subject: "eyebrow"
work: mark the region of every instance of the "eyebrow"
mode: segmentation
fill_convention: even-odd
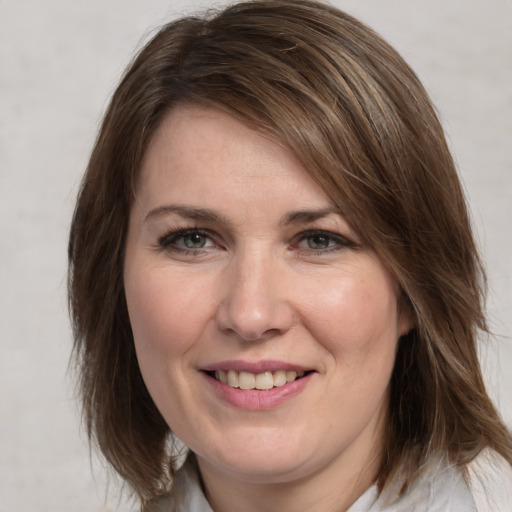
[[[198,208],[179,205],[164,205],[153,209],[146,214],[144,221],[144,223],[153,218],[163,216],[169,214],[176,214],[182,217],[205,222],[204,221],[221,223],[226,225],[230,224],[229,220],[209,209]]]
[[[211,222],[224,224],[229,226],[231,223],[227,218],[209,209],[199,208],[180,205],[163,205],[149,211],[145,216],[144,223],[154,218],[170,214],[176,214],[182,217],[204,222]],[[289,225],[310,223],[326,217],[330,215],[342,215],[342,211],[337,208],[332,207],[315,210],[302,210],[289,212],[281,218],[279,225],[284,226]]]
[[[303,210],[291,212],[285,215],[281,220],[279,224],[282,225],[301,224],[314,222],[315,221],[326,217],[330,215],[342,215],[341,210],[337,208],[332,207],[328,208],[316,210]]]

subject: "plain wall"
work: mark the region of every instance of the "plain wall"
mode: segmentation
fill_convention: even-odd
[[[119,491],[114,485],[106,502],[106,475],[94,458],[92,464],[79,420],[69,362],[71,340],[65,296],[67,234],[77,189],[106,103],[130,57],[154,29],[178,13],[190,12],[197,6],[223,5],[206,1],[120,0],[0,0],[0,512],[80,512],[130,510],[130,506],[118,501]],[[439,109],[466,187],[480,244],[489,271],[489,321],[495,335],[482,355],[487,383],[508,423],[512,425],[512,373],[509,369],[512,358],[512,111],[512,2],[508,0],[341,0],[333,3],[366,21],[398,48],[423,80]]]

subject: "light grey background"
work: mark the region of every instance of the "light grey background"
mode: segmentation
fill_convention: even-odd
[[[90,462],[87,445],[81,432],[68,365],[71,342],[65,295],[67,231],[78,185],[103,110],[127,62],[155,28],[173,16],[215,3],[206,1],[148,0],[0,0],[0,512],[71,512],[129,510],[129,506],[118,500],[119,492],[114,484],[107,494],[105,474],[97,462]],[[487,383],[508,423],[512,425],[512,347],[512,160],[512,2],[508,0],[340,0],[333,3],[366,21],[398,48],[422,78],[439,109],[466,186],[482,251],[489,268],[490,290],[488,309],[491,327],[496,334],[483,354]]]

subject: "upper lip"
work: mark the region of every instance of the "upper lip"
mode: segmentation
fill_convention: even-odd
[[[200,369],[204,371],[232,370],[238,372],[244,371],[255,374],[259,374],[268,371],[276,371],[280,370],[291,371],[308,371],[312,368],[293,363],[275,360],[246,361],[244,360],[227,360],[206,365]]]

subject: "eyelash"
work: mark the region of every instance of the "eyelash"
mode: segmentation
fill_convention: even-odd
[[[205,250],[205,247],[193,248],[179,247],[175,244],[179,239],[183,239],[188,236],[199,235],[199,236],[213,240],[212,234],[209,231],[197,228],[187,228],[185,229],[176,229],[159,238],[158,243],[158,249],[162,251],[171,251],[180,253],[185,255],[192,254],[197,254]]]
[[[295,239],[295,247],[299,243],[307,240],[313,237],[322,237],[327,239],[328,246],[324,248],[318,248],[316,249],[312,247],[293,249],[296,250],[301,250],[312,251],[316,255],[324,255],[330,253],[339,251],[348,248],[355,248],[355,244],[343,236],[324,230],[311,230],[300,233]],[[334,245],[328,245],[332,243]]]
[[[291,250],[299,252],[305,252],[319,256],[342,250],[348,248],[357,248],[356,244],[342,236],[325,230],[317,230],[302,231],[292,239],[292,246]],[[214,237],[210,231],[198,228],[187,228],[185,229],[176,229],[159,238],[158,243],[158,250],[175,252],[185,255],[197,255],[208,250],[211,246],[194,248],[180,247],[176,244],[179,240],[189,236],[197,235],[211,241],[213,246],[222,247],[215,242]],[[314,237],[323,237],[327,243],[327,247],[322,248],[304,247],[299,246],[300,243]]]

